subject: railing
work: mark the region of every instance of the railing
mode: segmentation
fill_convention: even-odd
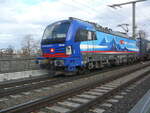
[[[150,113],[150,89],[139,101],[131,110],[129,113]]]

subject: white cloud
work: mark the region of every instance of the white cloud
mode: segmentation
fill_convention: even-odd
[[[131,26],[132,20],[132,9],[131,5],[122,6],[122,8],[117,8],[116,10],[109,7],[107,6],[109,5],[117,3],[127,2],[130,0],[83,0],[85,1],[77,0],[35,0],[37,1],[25,0],[13,0],[0,0],[0,39],[2,39],[0,43],[0,45],[6,36],[5,40],[9,40],[8,41],[5,45],[7,46],[9,44],[10,36],[12,40],[13,40],[19,39],[19,41],[27,34],[33,34],[35,37],[40,38],[45,27],[52,22],[62,19],[66,19],[69,17],[75,17],[86,20],[97,22],[102,25],[111,27],[116,30],[121,30],[115,26],[119,24],[125,23],[129,23]],[[147,29],[150,29],[150,12],[148,12],[150,9],[150,1],[144,3],[137,3],[136,18],[139,29],[143,29],[149,32]],[[17,41],[18,45],[19,44],[18,40]]]

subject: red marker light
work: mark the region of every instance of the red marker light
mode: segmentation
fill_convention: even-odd
[[[50,52],[54,53],[52,52],[54,52],[54,48],[50,48]]]

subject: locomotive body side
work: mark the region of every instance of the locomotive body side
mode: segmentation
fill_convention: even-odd
[[[110,34],[96,30],[94,32],[95,34],[95,37],[92,37],[92,40],[89,40],[90,38],[86,41],[81,41],[80,46],[81,52],[83,57],[82,61],[87,65],[89,69],[102,67],[105,65],[117,64],[131,62],[131,61],[135,61],[137,58],[137,53],[139,52],[139,48],[138,48],[135,40],[132,40],[128,38],[125,38],[123,37]],[[87,32],[92,32],[94,31],[87,29]],[[89,37],[91,36],[86,36]],[[92,33],[88,33],[90,34]]]

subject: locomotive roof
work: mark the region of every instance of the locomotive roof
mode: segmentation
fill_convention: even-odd
[[[114,31],[111,29],[107,27],[104,27],[96,23],[92,22],[86,21],[72,17],[70,17],[69,20],[76,20],[84,22],[91,24],[95,27],[96,30],[110,34],[117,36],[119,36],[133,40],[135,39],[132,39],[125,33],[118,31]]]

